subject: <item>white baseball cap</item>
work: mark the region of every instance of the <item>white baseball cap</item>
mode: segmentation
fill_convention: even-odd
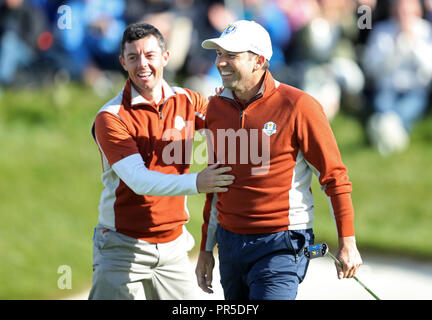
[[[219,38],[214,38],[203,41],[201,45],[205,49],[216,49],[218,46],[227,51],[234,52],[241,52],[250,51],[256,54],[264,56],[268,60],[270,60],[273,52],[272,49],[271,39],[267,31],[259,24],[253,21],[243,20],[239,20],[228,26],[222,33]]]

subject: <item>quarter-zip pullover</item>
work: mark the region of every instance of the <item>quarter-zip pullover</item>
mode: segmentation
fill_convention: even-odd
[[[182,232],[182,227],[189,219],[185,194],[198,194],[196,186],[196,174],[188,173],[195,129],[203,129],[207,103],[207,99],[197,93],[187,89],[170,86],[163,80],[164,101],[158,105],[144,99],[134,88],[129,78],[124,88],[117,96],[102,107],[95,118],[93,134],[101,154],[103,168],[102,181],[104,186],[99,205],[99,223],[108,228],[132,237],[155,243],[169,242],[177,238]],[[169,150],[178,152],[173,159]]]
[[[259,94],[242,108],[239,108],[232,91],[227,89],[209,102],[206,118],[206,126],[212,136],[211,151],[214,159],[232,167],[232,173],[235,179],[228,192],[216,194],[208,194],[204,208],[204,221],[202,232],[201,250],[212,250],[215,243],[215,230],[218,223],[226,230],[241,234],[271,233],[280,231],[311,228],[313,224],[314,210],[311,188],[312,172],[317,176],[324,192],[329,197],[331,209],[335,219],[339,236],[354,236],[353,218],[354,214],[351,197],[352,186],[341,158],[334,135],[322,107],[313,97],[299,89],[277,82],[267,70]],[[252,152],[258,153],[269,152],[267,163],[255,163]],[[231,130],[231,134],[220,135],[221,130]],[[267,170],[259,172],[260,166]],[[236,162],[232,163],[234,153]]]

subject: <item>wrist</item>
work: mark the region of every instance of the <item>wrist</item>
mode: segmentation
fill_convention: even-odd
[[[348,247],[356,246],[356,241],[355,236],[348,236],[346,237],[340,237],[338,238],[338,242],[339,248],[345,247],[350,246]]]

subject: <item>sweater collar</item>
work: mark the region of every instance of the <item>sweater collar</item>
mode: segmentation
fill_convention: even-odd
[[[139,93],[132,84],[130,78],[128,78],[123,91],[123,100],[122,102],[125,107],[133,107],[139,105],[154,105],[154,103],[149,101],[139,94]],[[164,102],[171,97],[175,95],[174,91],[164,79],[162,79],[163,100]]]
[[[257,94],[253,99],[257,96],[261,94],[264,98],[272,94],[275,89],[280,85],[279,81],[275,80],[271,74],[269,70],[266,70],[262,84]],[[235,100],[234,93],[232,90],[225,88],[224,89],[219,96],[234,100]]]

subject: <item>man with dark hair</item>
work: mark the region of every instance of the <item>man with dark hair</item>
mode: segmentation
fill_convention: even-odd
[[[122,39],[121,48],[121,56],[124,56],[125,47],[126,43],[138,40],[149,35],[151,35],[155,37],[163,53],[168,49],[167,48],[166,42],[159,30],[153,26],[149,24],[131,24],[125,31]]]
[[[217,242],[219,256],[220,276],[225,298],[229,300],[272,300],[295,299],[299,284],[305,276],[308,266],[308,260],[301,250],[314,242],[313,224],[314,208],[311,187],[312,172],[316,174],[323,190],[329,198],[338,231],[339,248],[336,255],[343,267],[337,266],[338,278],[349,278],[354,276],[362,261],[356,246],[354,227],[354,211],[351,198],[352,186],[341,158],[336,141],[322,107],[314,98],[302,91],[275,80],[267,68],[273,52],[269,34],[262,26],[252,21],[240,20],[227,27],[220,37],[206,40],[202,44],[203,48],[216,50],[216,63],[225,89],[209,102],[206,118],[206,127],[213,140],[209,155],[221,162],[231,164],[233,176],[237,177],[227,193],[208,194],[204,210],[204,221],[202,232],[201,250],[196,269],[197,280],[203,291],[211,293],[212,274],[214,266],[213,249]],[[223,130],[242,135],[242,139],[233,139],[232,146],[217,134]],[[265,161],[261,167],[257,166],[256,156],[259,152]],[[235,159],[247,159],[238,163],[232,163],[229,159],[233,154]],[[249,140],[249,148],[242,148],[242,143]]]
[[[142,23],[130,25],[123,34],[120,63],[129,76],[124,89],[113,99],[104,105],[97,114],[92,131],[101,154],[103,167],[102,180],[104,185],[99,206],[99,222],[94,232],[93,285],[88,299],[195,299],[196,284],[187,253],[194,245],[193,239],[186,229],[185,224],[189,219],[184,196],[201,192],[226,192],[234,177],[225,173],[231,168],[218,168],[217,164],[208,167],[199,173],[188,173],[193,139],[195,129],[203,128],[207,104],[207,100],[199,94],[187,89],[169,86],[163,78],[163,69],[168,64],[169,55],[163,37],[157,29],[150,25]]]

